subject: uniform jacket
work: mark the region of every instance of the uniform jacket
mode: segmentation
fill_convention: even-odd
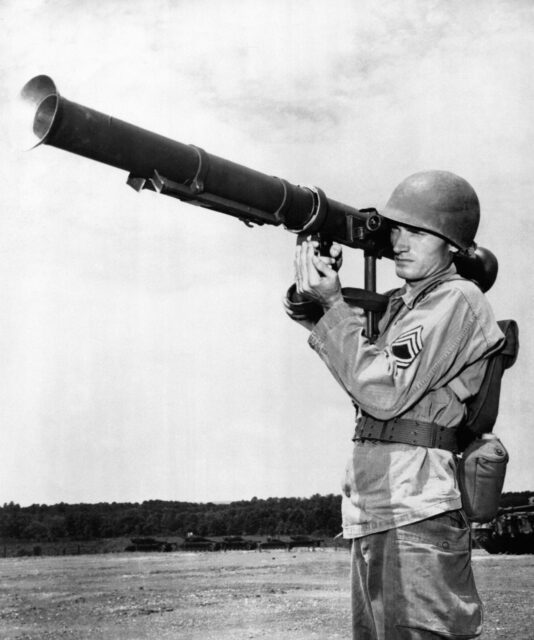
[[[365,316],[362,312],[342,302],[333,307],[318,321],[310,335],[309,344],[318,354],[360,411],[382,420],[400,417],[432,422],[448,427],[459,426],[464,416],[466,399],[478,391],[484,375],[488,354],[504,339],[488,302],[476,285],[458,276],[455,267],[451,266],[408,289],[404,287],[391,294],[387,310],[379,323],[379,337],[373,344],[365,337]],[[344,482],[343,523],[345,537],[356,537],[417,521],[461,506],[455,471],[456,460],[453,454],[444,450],[394,443],[356,441]]]

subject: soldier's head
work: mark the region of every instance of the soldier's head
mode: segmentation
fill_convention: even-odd
[[[475,248],[474,240],[480,217],[480,208],[477,195],[469,183],[462,178],[450,172],[434,170],[413,174],[400,183],[393,192],[381,214],[391,222],[391,240],[394,252],[397,275],[408,281],[416,281],[433,274],[449,265],[455,252],[469,252]]]

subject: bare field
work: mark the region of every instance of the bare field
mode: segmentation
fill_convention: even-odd
[[[241,640],[257,638],[292,640],[329,640],[350,638],[349,587],[349,555],[347,550],[277,551],[265,552],[111,554],[101,555],[0,559],[0,639],[5,640],[99,639],[112,640]],[[474,564],[480,593],[486,605],[486,622],[482,640],[508,639],[529,640],[534,637],[533,595],[534,589],[534,556],[492,556],[476,550]]]

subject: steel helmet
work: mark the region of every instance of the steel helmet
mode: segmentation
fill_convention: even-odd
[[[413,174],[401,182],[393,192],[382,213],[384,217],[392,221],[424,230],[435,234],[447,240],[465,252],[473,247],[480,216],[480,207],[478,198],[473,188],[466,180],[448,171],[432,170]]]

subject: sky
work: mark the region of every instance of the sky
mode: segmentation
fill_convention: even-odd
[[[137,193],[126,185],[127,173],[45,145],[26,151],[28,131],[20,128],[19,91],[31,77],[47,73],[67,99],[296,184],[320,186],[330,198],[358,207],[383,207],[396,184],[415,171],[444,168],[465,177],[477,190],[483,211],[477,241],[498,255],[499,279],[487,295],[497,317],[517,319],[522,346],[517,364],[505,376],[496,431],[511,454],[505,491],[533,490],[532,437],[533,278],[532,259],[534,176],[534,5],[527,0],[352,1],[348,0],[92,0],[1,0],[0,5],[0,155],[3,187],[0,193],[0,413],[3,437],[0,449],[0,503],[138,502],[154,499],[204,502],[339,493],[345,461],[350,455],[354,417],[351,402],[307,343],[307,331],[286,319],[281,301],[291,281],[295,236],[277,227],[249,229],[238,220],[148,192]],[[363,255],[347,248],[341,278],[344,286],[363,286]],[[391,261],[379,262],[379,291],[398,285]]]

